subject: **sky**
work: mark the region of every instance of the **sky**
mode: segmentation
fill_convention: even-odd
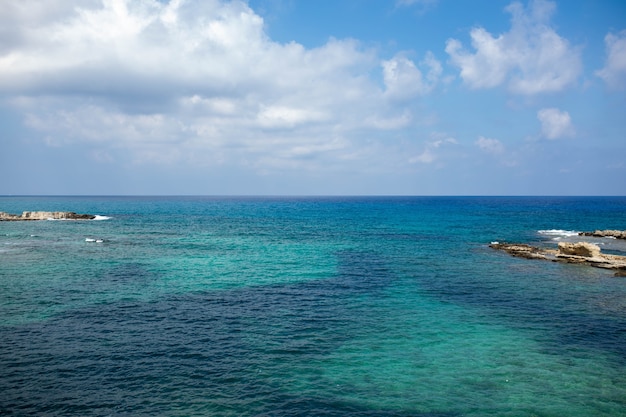
[[[622,0],[513,1],[485,0],[0,0],[0,195],[626,195],[626,2]]]

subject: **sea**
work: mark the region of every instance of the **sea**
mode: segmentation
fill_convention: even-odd
[[[97,215],[96,220],[0,222],[0,416],[515,416],[626,416],[626,278],[615,277],[613,271],[587,266],[517,258],[488,247],[491,242],[516,242],[555,248],[560,241],[594,241],[606,252],[626,255],[626,240],[577,236],[577,232],[601,229],[626,230],[626,197],[132,197],[128,196],[28,197],[0,196],[0,211],[70,211]]]

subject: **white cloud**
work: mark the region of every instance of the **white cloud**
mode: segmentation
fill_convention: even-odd
[[[258,122],[263,127],[271,128],[276,127],[276,128],[293,127],[296,125],[310,122],[323,121],[329,117],[322,112],[310,110],[295,108],[284,106],[270,106],[262,108],[258,115]]]
[[[377,129],[384,130],[391,130],[400,129],[408,126],[412,121],[411,112],[406,110],[399,114],[385,115],[377,115],[373,117],[370,117],[365,120],[364,125],[370,127]]]
[[[433,54],[429,51],[421,65],[429,68],[426,78],[413,62],[405,56],[400,54],[389,60],[382,62],[383,74],[386,90],[384,95],[393,100],[405,100],[410,99],[418,95],[423,95],[429,93],[435,86],[438,81],[442,71],[441,63],[436,60]]]
[[[50,146],[67,146],[79,143],[100,147],[92,153],[97,161],[114,159],[117,151],[129,150],[134,161],[187,161],[200,164],[243,164],[263,170],[294,165],[288,159],[307,157],[297,162],[300,167],[354,161],[377,157],[382,153],[366,151],[358,140],[364,129],[397,130],[415,123],[408,97],[427,93],[436,85],[442,66],[429,52],[418,66],[401,54],[382,64],[373,51],[363,48],[357,41],[332,39],[320,47],[309,49],[295,42],[275,43],[267,36],[263,20],[244,1],[196,0],[162,2],[155,0],[113,0],[29,1],[8,3],[10,7],[0,9],[0,51],[0,94],[23,115],[26,125],[46,138]],[[384,91],[369,75],[378,70],[387,83]]]
[[[442,146],[443,145],[450,144],[454,144],[454,145],[458,144],[458,142],[455,138],[449,137],[447,137],[447,135],[436,133],[435,133],[431,136],[436,137],[440,137],[429,144],[434,148],[438,148]]]
[[[48,143],[58,146],[81,142],[118,145],[122,142],[119,138],[124,138],[123,143],[130,147],[139,147],[147,144],[164,143],[177,144],[181,127],[177,128],[171,117],[163,114],[129,114],[104,108],[100,106],[83,102],[75,102],[72,107],[57,100],[49,99],[24,99],[21,104],[26,109],[25,120],[26,125],[36,130],[48,133],[49,137]],[[61,107],[55,111],[50,110],[56,103]]]
[[[331,40],[320,48],[307,50],[297,43],[279,44],[268,39],[264,31],[264,21],[243,2],[195,1],[174,1],[164,4],[154,0],[104,0],[81,3],[64,15],[51,14],[48,20],[42,18],[34,24],[13,24],[21,39],[0,56],[0,91],[38,94],[66,92],[89,95],[104,95],[111,100],[113,92],[123,96],[144,94],[168,99],[183,90],[204,97],[220,95],[232,96],[273,91],[281,94],[307,83],[310,89],[319,91],[320,98],[330,88],[354,89],[360,81],[355,75],[377,64],[374,57],[353,41]],[[19,19],[22,15],[14,12],[11,17]]]
[[[623,88],[626,84],[626,30],[623,30],[616,35],[612,34],[607,34],[605,40],[607,56],[604,68],[596,72],[596,75],[600,77],[610,86],[616,88]]]
[[[487,138],[480,136],[475,143],[480,149],[486,152],[497,155],[503,153],[505,149],[503,144],[499,140],[495,139]]]
[[[542,136],[548,139],[556,139],[573,136],[575,132],[571,120],[569,113],[566,111],[561,111],[556,108],[545,108],[538,111],[537,116],[541,124]]]
[[[571,47],[566,39],[559,36],[549,24],[549,20],[555,8],[555,3],[543,0],[531,1],[528,11],[518,2],[511,3],[505,10],[512,14],[511,28],[508,32],[494,36],[482,27],[473,28],[470,33],[472,45],[476,52],[472,53],[465,50],[459,40],[449,39],[446,44],[446,51],[450,56],[452,63],[460,68],[463,81],[472,88],[491,88],[505,84],[512,93],[528,95],[562,90],[576,80],[582,69],[580,53],[579,49]]]
[[[417,163],[428,164],[432,163],[439,159],[440,153],[438,149],[444,146],[451,145],[457,145],[458,141],[454,138],[439,132],[435,132],[431,134],[431,141],[427,142],[423,151],[409,159],[409,163],[413,164]]]

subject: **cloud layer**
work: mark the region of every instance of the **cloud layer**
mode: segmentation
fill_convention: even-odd
[[[272,39],[266,21],[243,0],[9,0],[0,10],[0,111],[20,119],[20,134],[1,135],[17,147],[40,146],[62,152],[74,152],[96,164],[126,168],[133,172],[189,170],[195,172],[247,172],[248,178],[285,177],[316,181],[320,178],[389,178],[387,183],[450,169],[449,177],[462,183],[477,166],[502,159],[501,169],[530,169],[543,145],[572,143],[581,137],[580,113],[559,99],[569,92],[579,92],[585,77],[581,49],[559,33],[551,20],[556,11],[555,2],[532,0],[527,7],[515,1],[504,10],[511,16],[510,26],[499,35],[480,25],[469,30],[469,47],[443,33],[435,43],[406,50],[389,43],[330,37],[315,47]],[[624,87],[626,79],[626,31],[609,33],[604,40],[607,61],[590,67],[609,87],[609,94]],[[443,5],[433,0],[401,0],[390,6],[393,17],[413,7],[415,20]],[[492,102],[485,90],[505,91],[509,102]],[[538,120],[544,141],[525,141],[536,134]],[[564,137],[572,141],[553,142]]]
[[[326,163],[341,163],[352,158],[356,151],[351,144],[352,133],[361,129],[390,130],[404,127],[413,119],[407,100],[432,92],[441,72],[441,65],[429,52],[421,64],[426,70],[425,74],[406,56],[398,55],[388,60],[381,60],[354,40],[330,40],[319,48],[307,49],[295,42],[280,44],[267,37],[263,20],[247,4],[239,1],[174,1],[163,3],[153,0],[84,0],[67,9],[65,2],[37,3],[37,13],[29,13],[30,2],[16,3],[3,12],[3,23],[13,22],[5,34],[4,50],[0,56],[0,92],[13,98],[10,102],[24,113],[27,126],[44,133],[48,144],[61,145],[74,142],[85,142],[133,150],[137,160],[154,160],[168,142],[177,149],[155,159],[168,160],[179,157],[206,164],[225,163],[264,165],[264,169],[292,164],[288,159],[297,158],[299,167],[313,164],[317,156],[326,154]],[[383,87],[366,75],[378,70],[384,77]],[[368,152],[359,145],[359,153]]]

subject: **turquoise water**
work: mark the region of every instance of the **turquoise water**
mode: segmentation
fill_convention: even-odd
[[[558,240],[577,239],[567,232],[600,229],[626,229],[626,198],[432,197],[356,198],[94,197],[0,197],[0,211],[63,210],[107,216],[101,221],[0,222],[0,415],[117,416],[340,416],[626,416],[626,280],[602,269],[513,258],[488,248],[490,241],[524,242],[555,247]],[[626,244],[618,240],[594,239],[609,252],[626,254]]]

